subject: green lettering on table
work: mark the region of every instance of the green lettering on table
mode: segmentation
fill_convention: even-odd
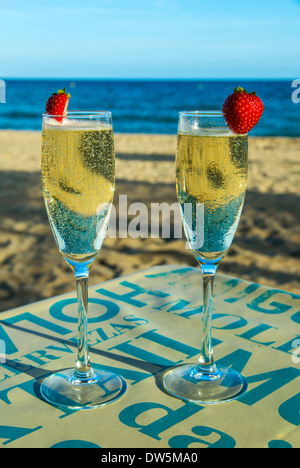
[[[49,352],[44,349],[42,350],[37,350],[27,354],[23,356],[25,358],[32,361],[36,364],[40,366],[44,365],[54,360],[60,359],[60,357],[49,354]]]
[[[258,382],[263,381],[262,384],[248,391],[243,395],[238,400],[249,406],[251,406],[268,396],[289,383],[295,379],[300,376],[300,370],[292,367],[289,367],[251,376],[247,376],[247,380],[249,384]]]
[[[41,399],[39,392],[39,384],[37,380],[37,375],[35,377],[27,381],[17,385],[14,385],[10,387],[0,391],[0,401],[2,401],[9,406],[13,404],[9,396],[10,392],[16,389],[21,390],[34,397]],[[63,414],[60,418],[68,416],[74,414],[75,411],[58,407],[56,409],[63,413]],[[39,374],[38,378],[42,380],[45,377],[49,375],[49,371],[45,372],[46,371],[39,370]],[[14,391],[13,394],[14,396]]]
[[[298,324],[300,324],[300,311],[297,312],[291,316],[291,320]]]
[[[293,448],[291,444],[283,440],[273,440],[268,443],[268,448],[274,449],[275,448],[282,448],[280,449],[287,448]]]
[[[201,314],[203,310],[203,306],[195,307],[194,307],[187,309],[185,308],[192,302],[181,299],[177,299],[177,300],[169,302],[157,307],[153,307],[153,309],[160,310],[167,309],[166,312],[179,312],[174,314],[189,319],[191,315],[192,316],[199,314]]]
[[[228,330],[232,330],[240,328],[242,328],[248,324],[247,320],[237,315],[231,314],[217,313],[219,314],[213,314],[212,317],[213,329]],[[217,320],[220,318],[224,318],[231,319],[231,318],[236,319],[231,323],[226,323],[223,327],[219,327],[215,325],[215,320]]]
[[[173,366],[177,364],[182,361],[173,361],[166,358],[162,356],[146,350],[144,346],[138,347],[133,344],[131,340],[129,340],[109,349],[116,349],[120,351],[135,357],[140,360],[162,367],[168,367]],[[135,338],[136,341],[142,338],[146,339],[161,345],[169,349],[172,349],[181,353],[185,355],[185,357],[191,357],[199,354],[199,349],[190,346],[183,343],[160,334],[155,331],[157,330],[150,330]]]
[[[270,346],[270,345],[275,343],[276,341],[277,340],[267,342],[261,341],[253,340],[253,338],[262,333],[273,328],[277,330],[279,328],[264,324],[261,323],[261,324],[243,333],[244,334],[236,335],[238,336],[252,342],[265,345],[266,346]]]
[[[153,353],[142,348],[133,345],[131,341],[127,341],[120,344],[109,349],[110,350],[115,349],[131,356],[137,359],[138,361],[134,360],[135,364],[143,361],[148,364],[150,363],[161,368],[173,366],[178,363],[173,361],[172,361],[161,356]]]
[[[109,366],[101,364],[96,364],[92,363],[93,367],[97,368],[100,370],[102,369],[116,373],[120,375],[127,381],[131,381],[131,385],[134,385],[142,381],[151,377],[152,377],[152,374],[148,372],[143,372],[135,370],[123,368],[124,367],[120,368],[115,365],[111,366]]]
[[[183,354],[188,358],[199,354],[199,349],[186,344],[168,337],[164,335],[157,333],[157,330],[153,329],[142,334],[135,338],[138,339],[143,338],[161,345],[165,346],[166,348],[175,350]]]
[[[87,449],[92,448],[101,448],[101,446],[91,442],[83,440],[65,440],[57,443],[51,446],[50,448],[70,448],[68,449],[75,448],[83,448]]]
[[[279,294],[286,294],[280,291],[271,289],[266,291],[249,303],[247,305],[248,308],[255,311],[264,313],[269,314],[280,314],[285,312],[291,309],[292,307],[291,305],[283,304],[285,303],[273,301],[266,305],[265,302],[273,296]]]
[[[243,370],[247,363],[250,359],[252,355],[252,353],[248,351],[242,349],[238,349],[227,355],[217,360],[217,365],[218,365],[235,368],[234,369],[239,372],[243,372]]]
[[[21,357],[32,361],[36,364],[40,366],[44,365],[52,361],[57,360],[61,358],[61,353],[73,354],[74,351],[64,342],[59,342],[59,345],[51,345],[42,349],[33,351]],[[55,355],[49,352],[51,351],[58,351],[60,355]],[[70,339],[67,344],[71,344]]]
[[[44,319],[34,315],[29,312],[25,312],[13,317],[7,318],[4,320],[0,321],[0,323],[4,324],[7,328],[17,329],[29,334],[38,335],[42,334],[27,327],[26,328],[14,324],[25,321],[36,325],[41,328],[55,333],[63,336],[68,334],[72,331],[66,328]],[[18,349],[6,332],[0,324],[0,339],[4,340],[6,344],[6,354],[10,355],[18,352]]]
[[[197,437],[189,435],[177,435],[169,439],[169,446],[172,448],[188,448],[192,444],[200,444],[208,448],[234,448],[236,445],[236,441],[229,435],[223,432],[213,428],[206,426],[196,426],[192,428],[192,431]],[[217,435],[219,439],[215,440]],[[212,440],[209,440],[210,435],[211,437]]]
[[[227,292],[231,292],[236,286],[242,283],[242,280],[238,278],[231,278],[228,280],[222,281],[222,283],[220,283],[216,281],[216,283],[214,287],[214,295],[217,296],[226,294]]]
[[[104,295],[114,300],[118,300],[134,306],[139,308],[143,307],[147,305],[145,302],[134,299],[133,298],[139,295],[144,294],[148,294],[152,296],[159,297],[166,297],[170,295],[170,294],[158,291],[147,290],[136,284],[127,281],[123,281],[118,283],[126,288],[131,289],[131,292],[127,292],[124,294],[118,294],[108,290],[101,288],[95,291],[100,294]]]
[[[278,411],[279,415],[285,420],[291,424],[295,425],[296,427],[300,427],[300,392],[292,397],[288,400],[284,402],[279,406]]]
[[[32,382],[36,379],[32,379],[32,380],[24,382],[18,385],[14,385],[10,387],[0,391],[0,400],[9,405],[13,403],[12,402],[9,397],[9,393],[16,388],[18,388],[33,396],[35,396],[33,389],[33,385]]]
[[[42,426],[39,426],[32,429],[28,428],[11,426],[7,426],[1,425],[0,428],[0,439],[4,439],[3,445],[6,445],[17,440],[42,428]]]
[[[146,274],[145,277],[145,278],[149,278],[166,277],[175,274],[177,274],[181,276],[194,270],[194,268],[192,267],[182,267],[179,269],[173,270],[150,274]]]
[[[14,343],[6,332],[2,325],[0,325],[0,339],[4,341],[2,342],[5,342],[5,353],[6,355],[10,355],[15,353],[18,352],[18,348],[16,347]]]
[[[242,299],[256,291],[260,286],[259,284],[252,283],[248,285],[234,297],[231,297],[224,299],[224,301],[230,303],[234,303]]]
[[[55,351],[64,352],[70,354],[74,353],[73,352],[73,349],[69,349],[71,348],[64,342],[60,342],[59,345],[51,345],[46,348],[47,349],[53,350]]]
[[[135,326],[123,324],[117,324],[119,323],[113,324],[115,323],[110,323],[111,328],[115,329],[117,331],[117,335],[121,335],[125,333],[127,331],[131,330],[135,328]]]
[[[191,416],[205,408],[199,405],[193,405],[189,403],[183,403],[183,406],[179,407],[178,409],[174,410],[167,406],[154,402],[140,402],[129,406],[120,412],[119,417],[120,421],[126,426],[136,428],[140,432],[148,436],[157,440],[161,440],[160,434],[165,431],[174,426],[187,419]],[[145,413],[154,409],[160,409],[164,415],[152,422],[148,424],[137,423],[137,419],[141,420],[140,416]]]
[[[30,365],[22,363],[19,359],[15,359],[11,360],[12,359],[7,359],[5,363],[1,366],[11,371],[15,375],[17,375],[23,373],[30,373],[33,369],[34,371],[34,367]]]
[[[89,304],[95,304],[99,306],[99,312],[96,317],[89,317],[89,323],[96,323],[105,321],[111,319],[119,313],[120,309],[118,305],[113,302],[94,298],[89,298]],[[49,310],[50,315],[56,319],[65,322],[73,323],[77,323],[78,319],[75,313],[73,317],[68,315],[63,312],[64,308],[69,305],[77,303],[77,299],[62,299],[51,306]],[[104,313],[100,314],[100,307],[104,307],[105,310]]]
[[[100,342],[106,341],[119,335],[116,333],[115,332],[110,335],[107,335],[105,331],[104,331],[102,327],[101,327],[89,332],[88,331],[89,340],[92,344],[90,345],[94,345],[99,343]],[[93,337],[96,336],[98,335],[100,339],[98,340]]]
[[[285,343],[277,347],[271,347],[274,349],[281,350],[279,351],[285,352],[291,354],[295,351],[295,347],[294,344],[297,339],[299,339],[300,341],[300,335],[296,334],[293,338],[289,340]]]
[[[133,297],[137,296],[146,292],[144,288],[142,288],[138,285],[124,281],[120,283],[120,284],[125,287],[129,288],[133,291],[129,292],[124,293],[126,294],[118,294],[108,290],[101,288],[94,291],[98,293],[106,296],[112,299],[121,301],[139,308],[143,307],[147,305],[147,303],[133,299]]]

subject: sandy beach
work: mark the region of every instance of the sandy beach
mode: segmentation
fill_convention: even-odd
[[[299,167],[300,139],[249,137],[249,178],[247,196],[240,224],[230,252],[220,265],[219,271],[231,275],[296,294],[300,293],[300,197],[299,193],[300,171]],[[42,195],[40,168],[40,132],[0,131],[1,172],[0,197],[0,312],[76,289],[73,274],[57,250],[47,218]],[[120,196],[127,196],[128,205],[135,202],[144,203],[150,210],[150,204],[166,202],[170,204],[176,202],[174,165],[176,142],[176,137],[172,135],[132,134],[115,134],[116,154],[116,184],[115,205],[117,213]],[[185,248],[185,238],[176,238],[172,228],[170,238],[137,238],[125,237],[106,238],[100,253],[91,270],[90,284],[94,284],[156,265],[172,264],[197,266],[190,251]]]

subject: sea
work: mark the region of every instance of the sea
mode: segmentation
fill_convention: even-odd
[[[47,99],[54,92],[65,87],[71,95],[69,110],[108,110],[112,112],[114,129],[115,133],[177,134],[178,112],[185,110],[221,110],[223,103],[227,96],[233,92],[234,87],[241,86],[250,92],[254,90],[264,103],[265,110],[261,119],[255,128],[251,132],[251,136],[277,136],[300,137],[300,101],[300,94],[297,90],[293,80],[150,80],[127,80],[41,79],[6,79],[1,81],[2,87],[2,102],[0,106],[0,129],[25,130],[41,131],[41,116],[44,111]]]

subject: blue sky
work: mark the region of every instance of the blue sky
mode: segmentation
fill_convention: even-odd
[[[0,0],[0,78],[197,78],[300,78],[300,0],[130,0]]]

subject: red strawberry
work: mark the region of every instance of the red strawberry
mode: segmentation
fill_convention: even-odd
[[[254,92],[249,93],[244,89],[240,87],[237,89],[235,88],[233,93],[225,100],[222,110],[229,127],[232,131],[238,134],[246,134],[257,124],[262,115],[264,108],[263,102],[261,100]]]
[[[63,88],[63,90],[58,89],[58,93],[53,93],[47,101],[46,106],[46,113],[50,115],[55,115],[62,116],[66,115],[70,96],[71,95],[66,93],[65,88]],[[55,119],[62,123],[62,117],[58,118]]]

